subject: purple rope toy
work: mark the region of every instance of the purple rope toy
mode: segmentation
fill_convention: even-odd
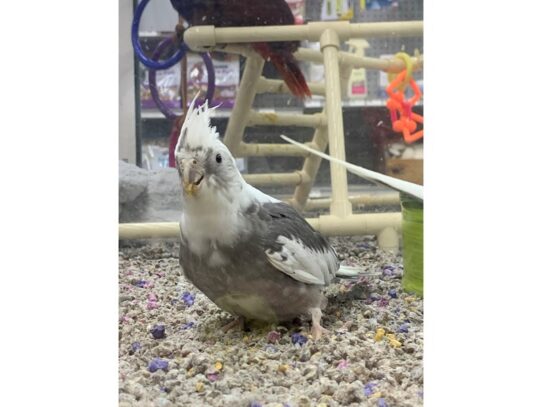
[[[159,92],[157,87],[156,78],[156,70],[152,69],[149,69],[149,88],[154,102],[162,114],[167,118],[172,120],[179,117],[169,108],[168,108],[160,98]],[[209,53],[202,53],[201,55],[207,71],[208,77],[208,85],[205,99],[208,100],[209,105],[211,105],[215,90],[215,73],[213,64]],[[158,61],[164,51],[173,44],[173,38],[166,38],[160,42],[151,56],[152,60]],[[198,101],[195,106],[199,106],[202,102]],[[184,43],[180,47],[187,47]],[[182,107],[182,99],[180,104]]]

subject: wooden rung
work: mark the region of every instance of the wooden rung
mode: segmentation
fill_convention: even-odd
[[[251,110],[249,116],[247,124],[248,126],[263,125],[279,125],[294,126],[311,127],[315,128],[327,125],[327,119],[325,115],[321,113],[309,114],[292,114],[268,112],[269,113],[261,113]]]
[[[237,155],[242,157],[247,156],[280,156],[307,157],[310,153],[290,144],[281,143],[277,144],[253,143],[242,143],[239,148]],[[310,143],[305,143],[308,147],[317,148],[314,144],[309,142]]]

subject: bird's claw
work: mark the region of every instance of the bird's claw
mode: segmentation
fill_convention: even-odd
[[[311,335],[314,341],[315,341],[321,338],[323,334],[325,334],[329,333],[329,331],[321,326],[320,323],[322,313],[320,308],[311,308],[310,311],[312,318],[312,322]]]
[[[318,324],[319,325],[314,325],[314,323],[311,329],[311,335],[314,341],[315,341],[321,338],[323,336],[321,335],[328,334],[330,331],[328,329],[324,328]]]
[[[226,333],[232,329],[237,327],[238,326],[242,332],[244,329],[244,318],[242,317],[238,317],[231,321],[225,325],[221,328],[224,333]]]

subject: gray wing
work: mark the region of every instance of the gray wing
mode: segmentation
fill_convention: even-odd
[[[296,210],[287,204],[279,202],[280,203],[263,203],[258,208],[258,217],[265,222],[266,226],[263,238],[264,250],[270,264],[280,271],[301,282],[309,284],[322,285],[328,285],[334,277],[340,265],[335,251],[321,234],[314,230]]]

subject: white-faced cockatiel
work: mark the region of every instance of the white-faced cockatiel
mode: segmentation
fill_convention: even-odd
[[[229,150],[219,139],[216,128],[210,126],[210,111],[206,103],[195,109],[193,101],[188,110],[175,151],[175,159],[182,187],[182,213],[180,221],[180,264],[187,279],[220,308],[238,317],[241,322],[245,319],[275,322],[291,320],[303,314],[312,315],[312,337],[319,338],[324,330],[320,325],[321,311],[327,304],[322,290],[337,276],[356,276],[360,269],[340,266],[336,253],[323,236],[314,230],[294,208],[254,188],[243,179]]]
[[[172,5],[185,20],[191,25],[213,25],[217,27],[238,27],[276,25],[291,25],[295,23],[293,14],[285,0],[171,0]],[[299,42],[290,41],[288,42],[264,42],[252,43],[253,48],[266,60],[270,60],[282,77],[290,90],[294,95],[302,99],[312,96],[304,77],[293,54],[299,46]]]

